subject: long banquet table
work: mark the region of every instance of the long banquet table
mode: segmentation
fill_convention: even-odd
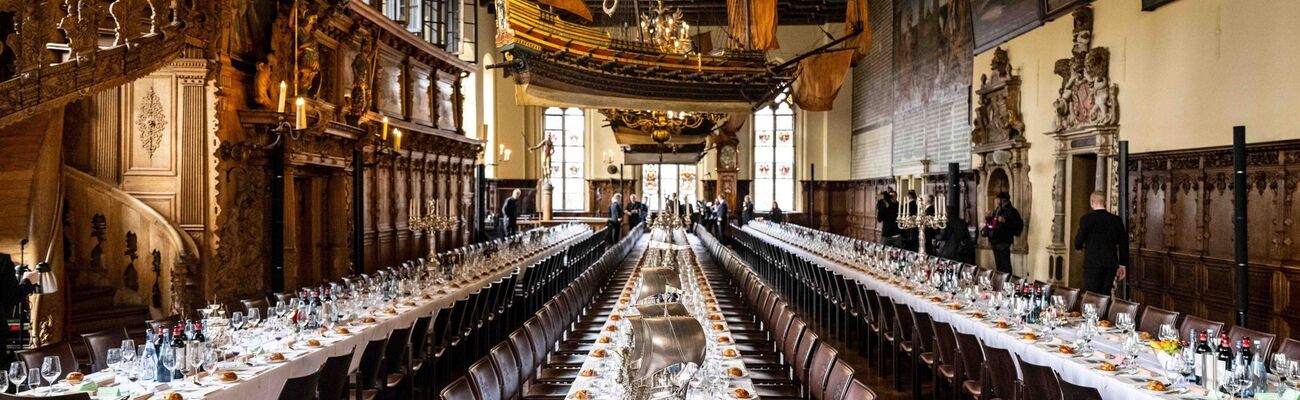
[[[1013,330],[997,329],[985,320],[975,319],[965,312],[950,310],[945,302],[933,302],[930,298],[918,296],[903,288],[876,278],[853,267],[808,251],[750,226],[744,226],[743,230],[750,235],[832,269],[843,276],[851,278],[897,303],[904,304],[916,312],[925,313],[936,321],[948,323],[957,331],[978,337],[988,346],[1005,349],[1026,362],[1049,367],[1059,373],[1062,379],[1075,385],[1096,388],[1104,399],[1126,400],[1133,399],[1205,399],[1204,389],[1195,387],[1184,393],[1174,394],[1161,394],[1146,390],[1139,381],[1132,379],[1137,377],[1100,371],[1096,366],[1102,361],[1094,357],[1075,358],[1067,356],[1056,351],[1059,342],[1050,345],[1024,340]],[[1093,348],[1107,354],[1121,354],[1121,346],[1118,341],[1103,335],[1093,339]],[[1146,353],[1139,357],[1139,365],[1147,372],[1163,370],[1153,354]],[[1064,339],[1072,339],[1076,336],[1074,329],[1060,328],[1057,334]]]
[[[604,372],[612,370],[608,362],[614,361],[609,358],[596,357],[589,353],[582,363],[581,371],[600,371],[597,376],[591,377],[579,375],[571,386],[565,399],[578,399],[577,392],[587,392],[590,399],[623,398],[615,394],[601,391],[596,388],[615,384],[611,381],[613,374]],[[698,239],[693,235],[687,235],[678,230],[677,234],[678,240],[688,240],[697,262],[691,266],[697,273],[701,271],[701,264],[709,262],[709,256]],[[728,390],[733,391],[738,388],[748,391],[751,395],[748,399],[758,399],[751,377],[747,373],[741,377],[728,377]],[[657,238],[662,239],[663,235],[646,235],[624,262],[639,264],[647,246],[647,242]],[[731,341],[732,344],[720,346],[719,351],[729,348],[736,351],[736,356],[724,363],[724,367],[738,367],[743,371],[747,371],[742,360],[743,356]],[[612,317],[620,313],[611,313],[611,318],[607,318],[601,331],[614,333],[621,332],[622,326]],[[721,337],[731,337],[730,331],[726,324],[726,317],[709,322],[722,325],[722,330],[715,333]],[[626,282],[624,294],[631,294],[640,275],[636,274]],[[703,394],[694,392],[686,398],[692,400],[700,399]],[[709,285],[706,280],[702,285],[702,289],[708,289]],[[711,300],[713,295],[709,294],[704,297]],[[596,348],[606,348],[599,344]],[[712,294],[712,289],[706,292]],[[613,346],[609,346],[612,353]],[[620,307],[629,307],[621,304]]]
[[[240,380],[229,384],[205,382],[203,387],[196,388],[190,384],[179,385],[175,388],[157,388],[150,391],[159,393],[173,391],[179,393],[187,399],[232,400],[277,399],[286,381],[292,378],[303,376],[316,372],[328,358],[353,353],[352,363],[349,372],[355,372],[362,356],[358,352],[363,351],[369,341],[385,338],[394,330],[411,327],[417,319],[434,314],[454,301],[467,296],[489,283],[507,276],[513,272],[514,268],[503,268],[493,273],[452,287],[448,290],[440,289],[426,300],[415,297],[409,299],[413,306],[404,301],[396,308],[397,314],[376,313],[374,324],[359,324],[349,327],[351,335],[339,335],[331,332],[323,337],[313,337],[321,342],[321,346],[316,348],[305,348],[300,344],[296,350],[280,351],[288,359],[281,363],[258,366],[236,371]],[[567,248],[571,245],[592,236],[592,232],[588,230],[556,244],[522,261],[520,274],[525,274],[528,267]],[[103,372],[87,375],[87,381],[98,382],[112,381],[112,376]],[[28,392],[23,395],[38,395]]]

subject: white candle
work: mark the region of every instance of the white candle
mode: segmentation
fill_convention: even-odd
[[[279,85],[279,91],[277,113],[285,113],[287,85],[286,82],[282,80]]]
[[[296,129],[306,129],[307,125],[306,106],[305,100],[301,97],[298,97],[295,102],[296,124]]]
[[[384,142],[388,140],[389,123],[389,118],[386,116],[382,118],[382,129],[381,138]]]
[[[394,143],[394,150],[400,150],[402,138],[402,132],[398,129],[393,129]]]

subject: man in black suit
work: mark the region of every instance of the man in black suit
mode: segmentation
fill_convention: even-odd
[[[514,189],[511,196],[507,198],[502,207],[502,217],[504,220],[504,232],[503,236],[508,236],[517,233],[517,222],[520,215],[519,198],[521,195],[521,189]]]
[[[744,227],[743,226],[754,219],[754,215],[755,211],[752,196],[746,194],[742,205],[740,226]]]
[[[630,194],[627,206],[628,224],[629,228],[632,228],[639,224],[643,221],[644,217],[642,210],[643,203],[639,202],[639,197],[635,194]]]
[[[729,207],[722,196],[718,196],[715,204],[715,219],[717,227],[715,234],[720,240],[724,236],[729,220],[728,211],[729,213]]]
[[[1126,279],[1126,266],[1129,262],[1128,257],[1129,246],[1127,230],[1121,218],[1105,209],[1105,193],[1096,190],[1090,197],[1090,204],[1093,210],[1081,218],[1074,242],[1075,251],[1084,250],[1083,275],[1085,289],[1093,292],[1110,295],[1115,281]]]
[[[904,248],[910,251],[918,251],[919,236],[919,232],[918,228],[910,228],[906,229],[902,229]],[[914,190],[909,190],[906,195],[902,210],[908,215],[918,215],[918,206],[917,195]]]
[[[616,242],[621,236],[622,218],[624,213],[622,203],[621,205],[622,193],[616,193],[612,199],[609,207],[608,226],[611,231],[610,237],[612,242]]]
[[[987,218],[987,222],[983,231],[988,238],[994,256],[997,272],[1012,273],[1011,248],[1016,236],[1020,234],[1023,228],[1023,222],[1019,213],[1010,202],[1009,192],[1000,192],[997,196],[998,205],[993,214]]]
[[[39,281],[39,272],[31,271],[24,273],[21,279],[18,278],[14,263],[10,255],[5,253],[0,253],[0,321],[6,321],[13,313],[15,308],[24,298],[35,290],[34,283]],[[7,368],[13,360],[12,354],[0,347],[0,368]],[[0,346],[7,344],[9,339],[9,328],[7,324],[0,326]]]
[[[881,192],[881,197],[876,204],[876,219],[881,225],[881,242],[886,245],[896,247],[902,247],[901,231],[897,225],[898,205],[894,200],[892,189]]]

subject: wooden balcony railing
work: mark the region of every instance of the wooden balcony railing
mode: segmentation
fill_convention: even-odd
[[[210,37],[221,2],[201,0],[0,0],[0,20],[11,19],[14,25],[0,27],[0,37],[4,38],[0,59],[0,128],[45,110],[63,106],[74,100],[146,75],[175,58],[187,47],[202,48],[203,38]]]

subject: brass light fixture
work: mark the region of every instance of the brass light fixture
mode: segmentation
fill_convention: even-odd
[[[711,121],[715,125],[727,116],[722,113],[709,113],[651,110],[629,110],[607,109],[601,111],[611,120],[617,120],[629,128],[648,133],[653,141],[659,144],[667,143],[673,135],[679,134],[685,129],[699,128],[706,121]]]
[[[654,45],[663,53],[684,54],[694,50],[689,31],[691,26],[683,19],[683,14],[681,10],[666,7],[662,0],[656,0],[656,4],[640,17],[640,27],[642,35],[642,40]]]

